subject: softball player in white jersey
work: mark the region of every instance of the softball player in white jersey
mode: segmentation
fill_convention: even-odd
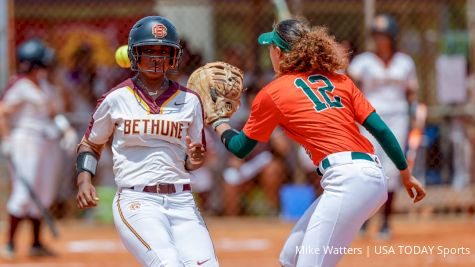
[[[118,190],[113,203],[114,221],[123,242],[128,250],[145,266],[218,266],[210,236],[192,195],[190,183],[190,171],[201,167],[204,162],[205,152],[205,140],[203,124],[203,112],[199,97],[194,93],[174,82],[168,80],[165,73],[177,70],[181,52],[178,35],[172,23],[163,17],[153,16],[141,19],[132,27],[129,37],[129,55],[132,70],[137,71],[137,76],[127,80],[108,92],[99,101],[88,128],[80,145],[77,163],[79,192],[77,199],[79,207],[86,208],[95,206],[98,200],[94,188],[91,183],[102,147],[108,140],[112,138],[113,169]]]
[[[57,186],[57,162],[59,155],[58,147],[59,139],[63,133],[73,147],[77,141],[76,135],[63,115],[58,115],[53,103],[55,99],[48,87],[43,83],[47,73],[46,69],[53,59],[54,53],[38,39],[31,39],[21,44],[17,49],[17,54],[19,74],[13,78],[9,86],[5,89],[1,102],[1,115],[2,153],[11,160],[13,188],[7,204],[10,222],[8,242],[2,253],[3,258],[13,258],[15,250],[15,239],[19,223],[24,219],[31,219],[33,226],[33,243],[29,253],[30,256],[50,256],[54,254],[44,247],[40,239],[42,215],[24,183],[28,183],[43,207],[48,208],[52,203],[56,194]],[[45,151],[49,151],[48,155]]]
[[[391,17],[387,15],[378,15],[375,19],[371,30],[376,49],[375,52],[365,52],[355,57],[348,68],[348,73],[352,78],[360,83],[360,87],[364,94],[393,132],[402,148],[406,147],[410,126],[410,110],[408,101],[408,97],[414,94],[418,87],[415,65],[410,56],[396,50],[395,41],[397,34],[397,26],[395,20]],[[385,206],[383,223],[380,231],[384,238],[389,235],[389,224],[388,222],[395,191],[400,187],[400,176],[398,170],[384,152],[382,148],[368,131],[364,131],[366,138],[367,136],[375,147],[375,151],[381,161],[385,174],[389,177],[388,188],[388,200]]]

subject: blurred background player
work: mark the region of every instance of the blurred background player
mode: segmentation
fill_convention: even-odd
[[[179,37],[175,27],[168,19],[158,16],[150,16],[141,19],[135,23],[129,33],[128,54],[131,64],[131,69],[138,73],[132,78],[126,80],[107,92],[98,102],[87,130],[78,148],[77,166],[78,170],[77,184],[79,188],[76,202],[81,209],[95,207],[99,200],[91,180],[96,172],[97,162],[106,143],[112,138],[113,168],[118,189],[114,199],[113,211],[116,228],[125,246],[142,265],[149,266],[218,266],[210,236],[192,195],[190,183],[191,171],[198,169],[204,164],[206,147],[201,100],[195,93],[183,87],[176,82],[169,80],[168,73],[177,72],[182,52]]]
[[[3,258],[12,259],[15,255],[15,239],[20,221],[27,219],[31,220],[33,242],[29,252],[29,256],[50,256],[55,255],[45,247],[40,238],[42,221],[42,215],[30,195],[27,188],[20,179],[26,180],[40,201],[43,207],[48,208],[52,203],[57,192],[59,161],[61,157],[58,144],[62,135],[63,145],[71,151],[75,146],[77,139],[75,131],[71,128],[67,119],[60,113],[56,102],[60,101],[48,80],[47,68],[51,65],[54,59],[54,52],[39,39],[30,39],[18,45],[17,52],[18,73],[11,80],[9,85],[5,90],[1,102],[1,120],[0,128],[2,139],[2,152],[11,162],[12,180],[13,188],[7,204],[7,208],[9,215],[9,224],[7,243],[2,252]]]
[[[415,103],[418,86],[415,64],[409,55],[398,51],[397,44],[398,27],[394,18],[384,13],[375,17],[371,27],[371,36],[374,43],[374,51],[365,52],[355,57],[348,68],[349,75],[353,78],[368,100],[372,104],[395,135],[400,146],[405,150],[411,125],[410,115],[411,104]],[[388,199],[383,208],[383,218],[381,227],[379,231],[382,238],[388,238],[390,234],[389,220],[392,210],[395,193],[400,188],[400,176],[399,171],[394,165],[373,136],[366,131],[362,131],[375,147],[375,151],[381,161],[385,174],[389,177],[388,188]],[[410,147],[419,146],[421,135],[417,133],[416,129],[420,130],[424,123],[414,123],[413,143]],[[411,169],[413,162],[413,154],[409,161]],[[366,223],[362,229],[363,233],[366,228]]]

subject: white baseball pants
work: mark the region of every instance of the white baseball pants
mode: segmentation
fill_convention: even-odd
[[[185,266],[197,266],[202,267],[219,266],[215,255],[214,248],[209,233],[197,207],[191,192],[183,192],[172,194],[163,194],[139,192],[129,189],[123,189],[116,193],[113,205],[114,222],[124,245],[144,266],[176,267]]]
[[[381,207],[387,199],[387,180],[376,156],[370,155],[376,162],[361,159],[353,160],[350,152],[340,152],[328,156],[331,166],[324,170],[320,167],[323,177],[321,182],[324,192],[306,211],[296,224],[286,242],[280,255],[280,262],[285,267],[330,267],[335,266],[343,255],[342,253],[328,253],[328,248],[344,248],[348,247],[357,234],[363,223]]]

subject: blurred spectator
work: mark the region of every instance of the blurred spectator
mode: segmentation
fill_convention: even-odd
[[[269,215],[277,215],[279,211],[279,190],[282,184],[290,177],[293,170],[292,162],[291,141],[280,130],[276,130],[273,134],[269,143],[260,143],[246,159],[242,160],[232,155],[228,154],[227,168],[223,170],[222,174],[225,182],[223,184],[223,200],[224,204],[223,211],[225,215],[238,215],[248,213],[252,213],[252,209],[263,207],[253,213],[266,213]],[[258,81],[246,92],[246,93],[241,107],[231,119],[230,124],[237,129],[241,129],[248,117],[250,108],[249,106],[257,93],[257,88]],[[260,191],[264,194],[264,199],[257,199]],[[265,201],[261,205],[259,201]]]

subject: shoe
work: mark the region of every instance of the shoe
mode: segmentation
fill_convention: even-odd
[[[13,260],[15,258],[15,254],[14,249],[12,245],[7,244],[1,249],[0,254],[0,258],[4,259],[5,260]]]
[[[391,232],[389,228],[390,227],[384,226],[380,231],[378,235],[380,239],[387,240],[389,240],[391,237]]]
[[[43,246],[44,245],[40,245],[38,246],[33,246],[30,248],[29,255],[31,257],[53,257],[57,255],[49,249]]]

